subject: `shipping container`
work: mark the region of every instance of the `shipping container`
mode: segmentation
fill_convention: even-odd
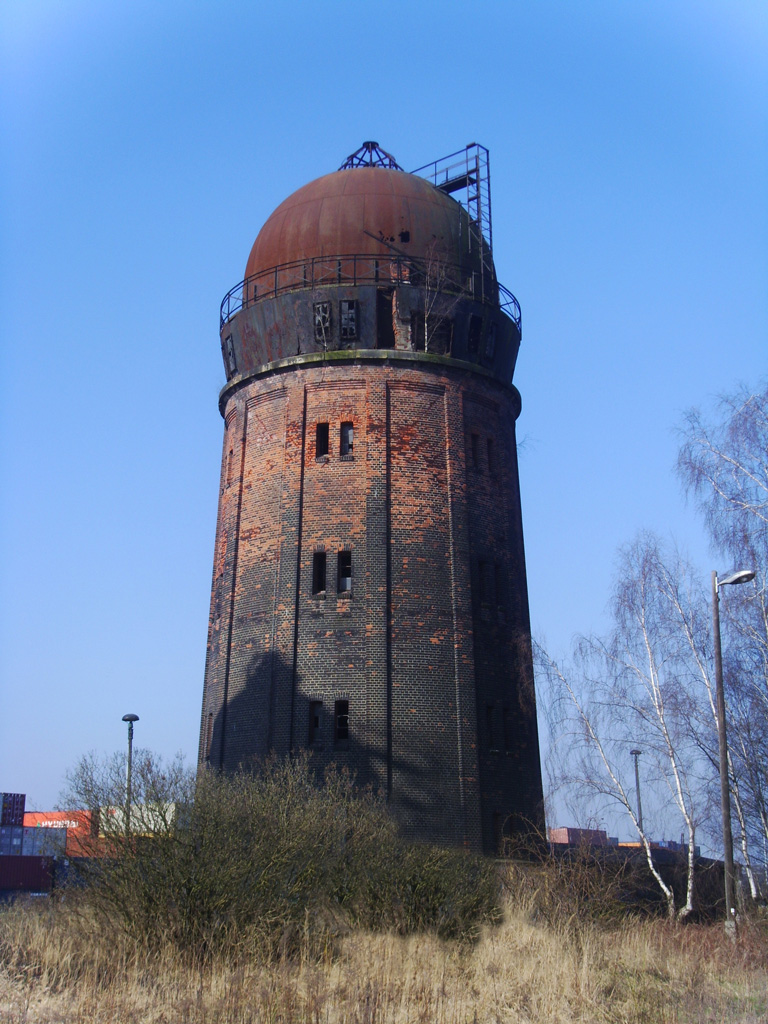
[[[2,809],[0,813],[0,825],[5,826],[22,826],[24,822],[25,798],[25,794],[13,793],[2,793]]]
[[[604,846],[609,844],[607,833],[603,830],[566,827],[550,827],[547,831],[549,843],[576,845],[581,846]]]
[[[67,811],[38,811],[25,813],[23,823],[25,827],[57,828],[66,828],[71,833],[75,833],[80,835],[95,834],[97,830],[97,816],[93,811],[79,810],[69,810]]]
[[[45,811],[26,812],[24,816],[24,824],[26,828],[32,828],[42,833],[66,828],[66,857],[80,857],[103,856],[102,844],[98,841],[98,831],[99,815],[98,811],[82,810],[69,810],[67,811]]]
[[[173,802],[159,802],[152,804],[132,804],[130,816],[130,827],[133,835],[152,836],[170,834],[174,829],[178,811],[189,816],[183,805],[177,805]],[[99,835],[106,838],[125,835],[125,806],[104,806],[99,810]]]
[[[23,827],[22,855],[27,856],[31,855],[48,856],[63,856],[65,852],[68,831],[66,827],[53,828]]]
[[[0,891],[48,892],[52,889],[53,859],[49,857],[37,856],[7,856],[0,859]]]
[[[23,826],[4,825],[0,827],[0,856],[4,856],[21,855],[22,851],[23,835]]]
[[[98,836],[87,835],[83,836],[78,833],[68,831],[65,854],[69,858],[100,857],[107,856],[108,841]]]

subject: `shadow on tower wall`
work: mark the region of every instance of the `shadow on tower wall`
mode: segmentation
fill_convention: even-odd
[[[244,684],[235,690],[230,680],[229,699],[216,715],[209,730],[208,754],[201,764],[232,774],[238,771],[256,771],[269,757],[285,758],[307,752],[319,782],[329,765],[348,770],[356,782],[385,798],[405,837],[455,847],[468,843],[467,816],[464,811],[458,768],[447,763],[446,750],[455,746],[455,737],[431,729],[429,735],[395,738],[400,755],[387,758],[387,749],[376,749],[361,740],[364,696],[361,688],[359,706],[352,691],[349,698],[350,720],[348,741],[334,741],[333,693],[323,705],[319,738],[310,731],[311,699],[299,673],[277,651],[251,657],[244,674]],[[380,734],[386,736],[385,724],[382,719]],[[477,845],[480,837],[476,835],[470,845]]]

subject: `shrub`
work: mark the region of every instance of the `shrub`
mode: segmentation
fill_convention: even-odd
[[[176,772],[153,771],[147,761],[128,837],[117,830],[108,840],[108,857],[81,862],[79,900],[124,931],[134,942],[153,949],[166,942],[197,961],[223,951],[266,959],[301,953],[316,956],[334,944],[337,935],[352,926],[407,932],[432,929],[444,936],[467,938],[476,935],[479,923],[497,914],[498,886],[492,863],[459,852],[409,844],[402,839],[383,802],[370,792],[358,790],[347,773],[330,769],[319,786],[308,758],[287,762],[272,761],[255,772],[226,777],[209,771],[195,781]],[[174,786],[160,784],[172,776]],[[145,798],[152,793],[156,806]]]

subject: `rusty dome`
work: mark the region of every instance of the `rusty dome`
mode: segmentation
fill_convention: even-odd
[[[386,257],[391,251],[421,260],[436,251],[450,263],[472,269],[479,259],[471,256],[469,216],[461,204],[421,177],[388,167],[362,166],[336,171],[321,177],[300,188],[280,204],[264,224],[253,245],[245,271],[246,280],[279,265],[317,258],[355,254]]]

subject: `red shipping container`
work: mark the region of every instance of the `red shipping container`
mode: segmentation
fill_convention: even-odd
[[[603,830],[568,827],[551,827],[547,830],[549,843],[591,846],[604,846],[608,845],[607,833]]]
[[[52,857],[36,856],[5,856],[0,859],[0,890],[6,890],[36,892],[49,892],[52,887],[52,869],[53,861]]]
[[[70,858],[95,857],[104,857],[108,855],[108,842],[99,836],[85,835],[68,831],[65,854]]]
[[[90,811],[78,810],[70,811],[26,812],[23,817],[23,824],[27,827],[38,827],[68,828],[68,839],[72,832],[82,836],[94,834],[94,814]]]

